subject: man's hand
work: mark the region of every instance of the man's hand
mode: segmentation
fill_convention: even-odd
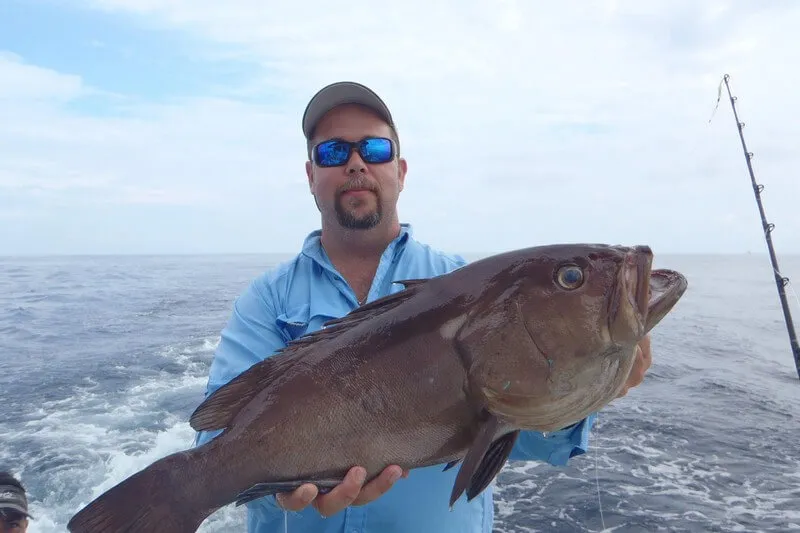
[[[312,504],[323,517],[328,517],[352,505],[363,505],[376,499],[388,491],[399,478],[408,476],[408,471],[403,471],[398,465],[392,465],[384,469],[380,475],[365,485],[364,484],[366,473],[365,469],[357,466],[350,469],[340,485],[325,494],[319,494],[316,486],[312,484],[305,484],[291,492],[276,494],[276,500],[282,508],[292,511],[299,511]]]
[[[652,363],[652,358],[650,336],[646,335],[637,346],[636,353],[636,359],[624,387],[618,396],[618,398],[626,395],[629,390],[641,384],[647,371]]]

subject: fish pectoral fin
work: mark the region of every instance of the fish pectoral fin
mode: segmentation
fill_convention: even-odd
[[[515,444],[520,432],[519,429],[506,434],[493,442],[483,459],[483,460],[471,479],[471,483],[467,489],[467,497],[469,501],[484,491],[504,466]]]
[[[239,506],[262,497],[274,495],[284,492],[291,492],[305,484],[312,484],[316,486],[320,494],[326,493],[342,483],[343,479],[324,479],[320,480],[294,480],[286,481],[258,483],[236,496],[235,505]]]
[[[490,414],[487,419],[482,425],[476,438],[466,455],[463,463],[457,476],[451,493],[450,504],[451,509],[462,493],[466,491],[468,501],[480,494],[487,487],[500,471],[506,462],[516,441],[519,434],[518,430],[510,432],[497,439],[494,438],[499,427],[499,422],[496,416]]]

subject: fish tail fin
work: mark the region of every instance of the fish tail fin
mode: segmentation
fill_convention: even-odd
[[[73,516],[66,527],[72,533],[168,533],[186,533],[195,532],[206,518],[215,510],[198,499],[200,493],[194,489],[202,480],[188,479],[192,472],[198,472],[202,469],[190,468],[191,456],[198,450],[191,450],[173,454],[158,460],[146,468],[124,480],[95,499]]]

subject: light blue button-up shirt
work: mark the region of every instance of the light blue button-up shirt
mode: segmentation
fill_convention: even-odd
[[[314,231],[306,239],[300,254],[255,279],[235,301],[232,316],[224,329],[211,366],[207,389],[209,394],[263,358],[267,357],[291,340],[320,328],[326,321],[343,316],[358,306],[355,294],[330,261],[320,243],[320,231]],[[302,512],[285,514],[276,504],[274,497],[265,497],[248,504],[248,533],[283,533],[286,517],[289,533],[424,533],[491,533],[494,514],[492,486],[468,503],[464,494],[450,511],[448,501],[459,467],[443,472],[443,465],[411,470],[409,478],[400,478],[387,493],[367,505],[350,507],[332,517],[322,518],[311,505]],[[461,256],[444,254],[414,239],[410,225],[402,224],[400,232],[383,253],[368,296],[369,301],[403,289],[394,281],[415,278],[428,278],[447,273],[466,264]],[[572,427],[545,435],[537,432],[522,432],[510,456],[510,460],[540,460],[555,465],[565,465],[570,457],[587,452],[590,428],[595,418],[591,416]],[[195,444],[205,443],[220,432],[199,432]]]

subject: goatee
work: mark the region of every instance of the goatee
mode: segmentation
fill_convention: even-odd
[[[359,229],[363,230],[370,229],[378,225],[382,219],[383,210],[378,191],[363,178],[355,178],[339,189],[336,196],[335,209],[339,223],[342,227],[350,229]],[[374,211],[365,215],[357,216],[347,209],[343,200],[343,197],[346,192],[355,189],[365,189],[370,191],[375,196],[376,202],[376,207]]]
[[[360,216],[355,215],[344,207],[342,201],[336,201],[336,212],[338,220],[341,226],[350,229],[370,229],[378,225],[382,218],[382,209],[379,201],[376,208],[373,212]]]

